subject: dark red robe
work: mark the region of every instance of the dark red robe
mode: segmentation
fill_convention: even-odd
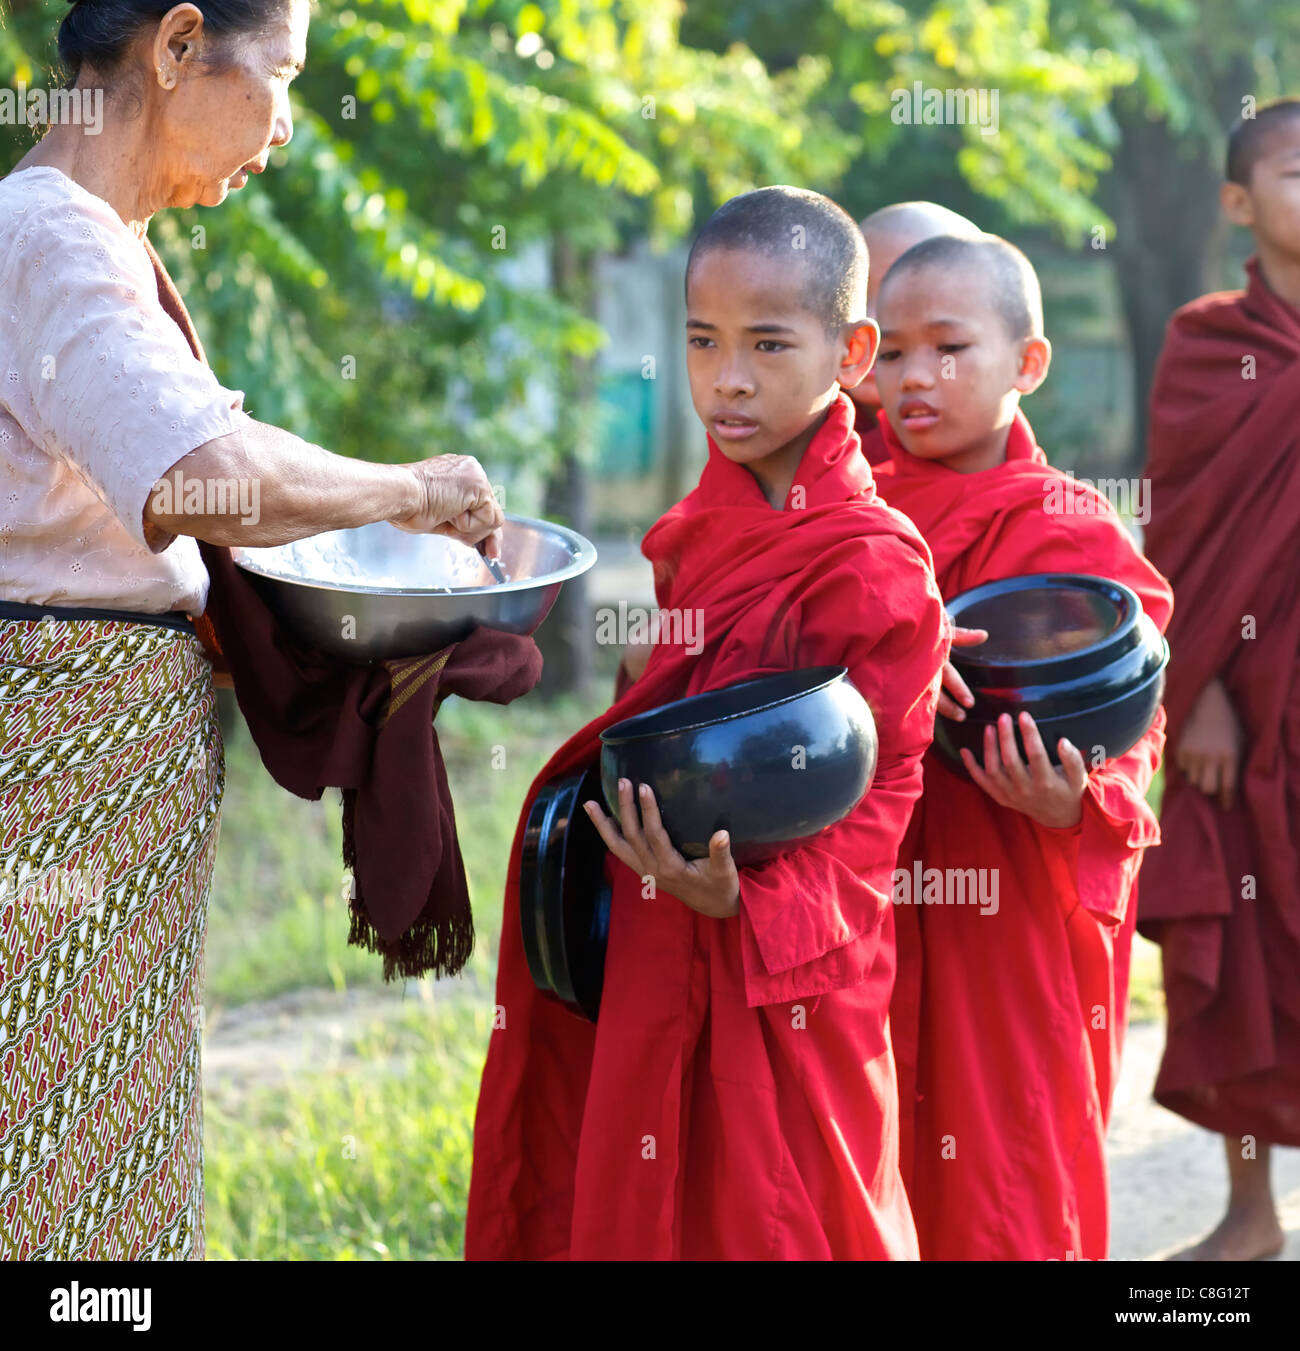
[[[1140,928],[1162,947],[1168,1019],[1167,1043],[1156,1086],[1157,1101],[1209,1130],[1300,1146],[1300,311],[1271,292],[1252,259],[1247,291],[1203,296],[1172,318],[1153,387],[1149,451],[1152,510],[1147,551],[1175,584],[1180,604],[1169,634],[1172,652],[1166,699],[1171,747],[1176,747],[1191,708],[1212,676],[1222,680],[1243,728],[1245,742],[1236,803],[1229,811],[1187,782],[1169,756],[1162,810],[1163,846],[1152,854],[1144,874]]]
[[[879,408],[871,407],[854,401],[855,427],[862,444],[862,452],[874,469],[890,461],[890,453],[879,424],[879,419],[883,414]]]
[[[997,906],[909,903],[896,905],[899,960],[893,1027],[900,1081],[904,1175],[915,1214],[922,1259],[1100,1259],[1108,1246],[1107,1183],[1103,1144],[1125,1026],[1129,954],[1135,916],[1134,891],[1144,849],[1158,840],[1158,823],[1144,800],[1164,742],[1163,716],[1135,748],[1091,771],[1079,826],[1053,830],[997,803],[931,752],[925,760],[925,787],[900,854],[900,869],[982,869],[990,890],[997,879]],[[1022,414],[1010,430],[1005,463],[968,475],[909,455],[882,419],[893,462],[879,471],[880,493],[917,523],[930,545],[945,599],[997,578],[1056,570],[1107,576],[1132,586],[1158,627],[1168,623],[1173,597],[1163,578],[1139,555],[1120,519],[1102,494],[1050,467]],[[1053,481],[1081,512],[1048,511]]]
[[[740,915],[724,921],[701,916],[668,894],[642,900],[640,879],[617,861],[602,1005],[595,1027],[539,995],[529,976],[519,935],[517,831],[508,878],[497,987],[501,1024],[492,1034],[478,1106],[466,1240],[468,1258],[915,1258],[916,1244],[897,1159],[897,1088],[886,1020],[895,960],[890,886],[898,847],[920,784],[920,762],[930,739],[947,636],[926,546],[909,522],[880,503],[842,395],[806,450],[784,511],[772,510],[751,474],[711,447],[699,485],[651,529],[644,540],[660,607],[702,610],[704,647],[697,655],[661,642],[643,674],[608,711],[570,738],[539,774],[520,816],[520,831],[538,786],[553,775],[596,760],[599,730],[644,708],[756,675],[823,663],[844,664],[876,715],[880,762],[870,791],[847,819],[780,859],[741,869]]]

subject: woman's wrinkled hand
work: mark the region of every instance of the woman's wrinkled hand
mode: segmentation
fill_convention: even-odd
[[[488,556],[499,557],[504,514],[483,469],[475,457],[466,455],[443,455],[403,467],[413,474],[419,486],[422,503],[415,511],[399,518],[390,518],[390,523],[411,533],[435,533],[445,535],[472,546],[482,543]]]
[[[664,828],[656,799],[649,785],[639,785],[640,823],[630,781],[619,779],[619,802],[623,829],[592,799],[583,805],[609,851],[640,877],[653,877],[657,890],[668,892],[690,908],[712,918],[728,918],[739,914],[739,880],[726,831],[716,831],[710,840],[708,858],[688,861],[672,844]]]
[[[966,715],[964,710],[974,704],[974,698],[966,684],[950,661],[944,664],[937,713],[952,720],[963,721]],[[953,626],[951,642],[953,647],[978,645],[988,639],[988,630],[963,628]]]
[[[996,735],[992,726],[985,727],[983,768],[968,749],[961,748],[961,758],[973,781],[998,804],[1024,813],[1042,825],[1055,828],[1068,828],[1080,823],[1083,797],[1089,775],[1081,752],[1063,737],[1056,743],[1062,765],[1053,766],[1032,716],[1022,711],[1019,722],[1027,759],[1022,759],[1015,738],[1015,728],[1009,714],[1003,713],[998,719]]]

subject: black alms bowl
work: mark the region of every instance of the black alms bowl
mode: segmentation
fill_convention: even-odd
[[[788,850],[844,818],[867,793],[876,767],[877,735],[871,711],[841,665],[799,669],[745,681],[667,704],[614,724],[601,734],[600,774],[604,798],[612,814],[621,821],[617,787],[619,778],[651,785],[668,834],[676,848],[689,859],[705,857],[711,835],[722,828],[729,832],[732,853],[739,864],[759,862]]]
[[[1016,718],[1023,709],[1035,719],[1052,764],[1058,764],[1057,742],[1064,736],[1090,761],[1123,755],[1150,729],[1162,701],[1169,647],[1131,589],[1110,579],[1078,574],[1034,574],[997,581],[966,591],[946,604],[956,626],[987,629],[990,638],[977,646],[952,648],[951,661],[976,699],[963,722],[937,718],[935,743],[950,762],[961,769],[960,748],[967,748],[983,763],[984,730],[1005,712]]]

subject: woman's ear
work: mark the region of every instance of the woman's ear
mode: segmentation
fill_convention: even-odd
[[[874,362],[880,342],[880,330],[873,319],[865,319],[854,324],[846,325],[842,339],[845,349],[837,377],[841,388],[848,389],[855,387],[869,372]]]
[[[204,15],[193,3],[181,3],[166,13],[159,25],[153,41],[153,62],[159,82],[166,88],[173,88],[183,70],[193,69],[204,27]]]
[[[1033,337],[1026,340],[1023,347],[1019,371],[1013,386],[1020,394],[1029,394],[1038,388],[1046,378],[1050,366],[1052,350],[1050,342],[1044,337]]]

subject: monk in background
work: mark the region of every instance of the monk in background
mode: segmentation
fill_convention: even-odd
[[[936,236],[978,237],[983,232],[967,218],[939,204],[926,201],[913,201],[889,205],[870,214],[860,224],[870,259],[868,279],[867,314],[874,321],[877,316],[876,302],[883,278],[896,259],[914,245]],[[856,386],[846,391],[854,402],[856,414],[855,428],[862,442],[863,452],[873,467],[888,462],[890,456],[877,422],[881,401],[873,370]]]
[[[1161,946],[1169,1028],[1154,1096],[1163,1106],[1225,1137],[1230,1191],[1226,1215],[1209,1237],[1176,1255],[1184,1260],[1240,1260],[1275,1255],[1284,1245],[1269,1178],[1271,1145],[1300,1145],[1300,567],[1300,98],[1263,106],[1231,134],[1221,200],[1226,214],[1256,239],[1245,291],[1210,294],[1182,308],[1172,318],[1153,386],[1148,466],[1152,513],[1146,536],[1147,555],[1174,583],[1178,604],[1168,633],[1172,652],[1166,695],[1170,749],[1162,811],[1163,847],[1153,852],[1143,873],[1139,928]]]

